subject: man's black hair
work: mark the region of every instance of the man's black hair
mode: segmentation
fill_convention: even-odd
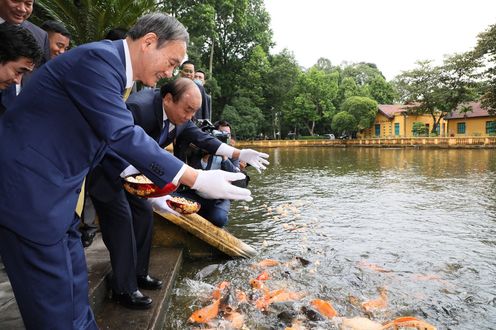
[[[224,127],[228,127],[232,128],[229,122],[225,120],[220,120],[214,123],[215,130],[216,129],[218,130],[220,126]]]
[[[52,32],[59,33],[64,36],[68,38],[72,38],[70,33],[62,23],[56,21],[50,20],[47,21],[43,22],[41,26],[42,29],[48,32]]]
[[[43,56],[43,52],[30,31],[19,26],[7,24],[0,24],[0,63],[15,61],[23,57],[30,59],[36,64],[40,62]]]
[[[194,66],[194,63],[192,61],[188,60],[184,61],[181,65],[181,69],[185,66],[183,65],[190,64]]]
[[[126,38],[127,30],[127,29],[119,27],[115,28],[114,28],[108,31],[104,39],[113,40],[118,40]]]

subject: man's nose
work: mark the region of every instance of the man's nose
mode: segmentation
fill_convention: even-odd
[[[17,75],[16,76],[13,80],[16,84],[20,84],[22,80],[23,75],[22,73]]]

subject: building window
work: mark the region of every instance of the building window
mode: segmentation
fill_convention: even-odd
[[[465,122],[460,122],[462,123],[457,123],[457,134],[465,134],[466,132],[466,126]]]
[[[375,136],[378,137],[380,136],[380,124],[375,124]]]
[[[399,136],[400,134],[400,123],[396,123],[395,122],[394,127],[395,136]]]
[[[493,135],[495,135],[496,133],[496,121],[487,121],[486,124],[486,134]]]

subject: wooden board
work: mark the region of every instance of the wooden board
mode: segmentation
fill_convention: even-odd
[[[236,257],[249,258],[255,256],[257,253],[255,249],[221,228],[217,227],[204,218],[197,214],[177,216],[169,213],[156,212],[156,214],[160,215],[163,219],[175,224],[208,244],[231,257]]]

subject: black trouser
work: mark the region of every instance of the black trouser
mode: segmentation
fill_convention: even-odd
[[[128,194],[122,189],[113,200],[106,202],[99,201],[97,198],[92,197],[93,203],[99,218],[103,241],[109,250],[113,274],[111,282],[113,290],[118,293],[130,293],[137,290],[137,283],[136,276],[148,275],[149,260],[152,240],[153,220],[153,211],[149,202],[144,199]]]

